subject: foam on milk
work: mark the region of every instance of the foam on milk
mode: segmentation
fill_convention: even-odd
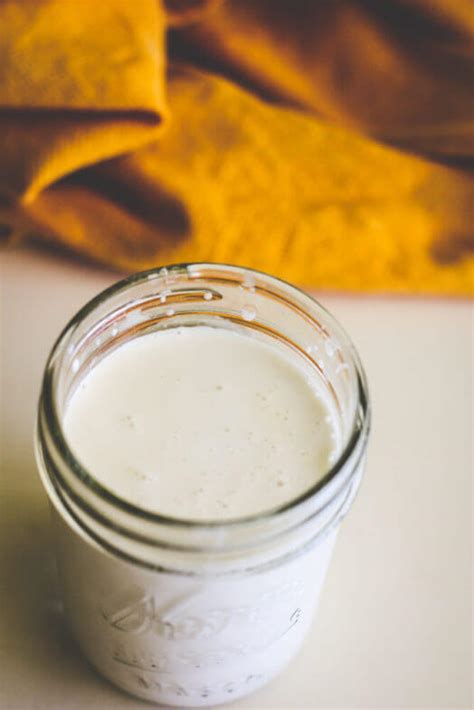
[[[64,430],[70,446],[80,462],[103,485],[122,498],[149,510],[173,517],[189,519],[227,519],[256,514],[283,504],[308,490],[327,472],[339,450],[339,435],[331,404],[316,373],[298,358],[275,346],[239,332],[205,326],[173,328],[145,335],[123,345],[107,356],[85,376],[69,401],[64,421]]]

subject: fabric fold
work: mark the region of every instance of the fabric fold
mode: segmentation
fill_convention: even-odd
[[[243,83],[275,100],[290,103],[347,128],[363,132],[387,143],[433,157],[474,156],[474,13],[471,0],[451,2],[418,0],[343,0],[311,2],[304,0],[239,0],[220,4],[199,23],[195,23],[175,34],[175,52]]]
[[[154,0],[141,0],[131,3],[127,0],[99,3],[75,0],[71,1],[5,0],[0,6],[0,191],[7,196],[29,202],[46,186],[79,168],[133,150],[156,137],[167,115],[165,95],[165,13]]]

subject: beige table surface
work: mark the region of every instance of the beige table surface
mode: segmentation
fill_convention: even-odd
[[[468,303],[433,299],[352,297],[318,294],[351,333],[365,362],[373,397],[374,423],[366,476],[354,506],[341,532],[316,619],[300,655],[276,681],[256,694],[227,708],[471,708],[472,674],[472,309]],[[0,708],[25,710],[118,709],[147,708],[146,704],[120,693],[90,670],[77,652],[64,627],[57,593],[46,500],[36,474],[32,445],[34,415],[44,360],[59,330],[83,302],[117,278],[113,274],[57,256],[21,249],[1,253],[2,305],[1,483],[0,496]]]

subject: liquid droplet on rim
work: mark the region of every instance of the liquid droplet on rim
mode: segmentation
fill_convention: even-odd
[[[242,287],[246,289],[251,290],[253,293],[255,290],[255,280],[254,276],[250,274],[246,274],[242,283]]]
[[[255,308],[251,305],[244,305],[241,311],[242,318],[247,321],[253,321],[256,317],[257,313]]]
[[[334,353],[335,353],[336,349],[332,342],[328,341],[325,341],[325,350],[326,352],[329,357],[333,357]]]
[[[128,313],[127,320],[129,326],[132,327],[142,321],[142,315],[141,311],[137,310],[135,310]]]
[[[166,316],[173,316],[175,313],[175,309],[171,308],[167,308],[165,312]]]
[[[213,297],[211,292],[207,291],[206,291],[203,296],[206,301],[208,301],[212,300]]]

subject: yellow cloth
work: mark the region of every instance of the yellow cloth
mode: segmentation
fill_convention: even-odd
[[[32,234],[123,270],[191,260],[234,262],[263,269],[307,286],[368,291],[417,292],[465,295],[473,292],[474,166],[474,14],[471,0],[313,0],[168,0],[1,0],[0,9],[0,209],[14,224],[18,237]]]

